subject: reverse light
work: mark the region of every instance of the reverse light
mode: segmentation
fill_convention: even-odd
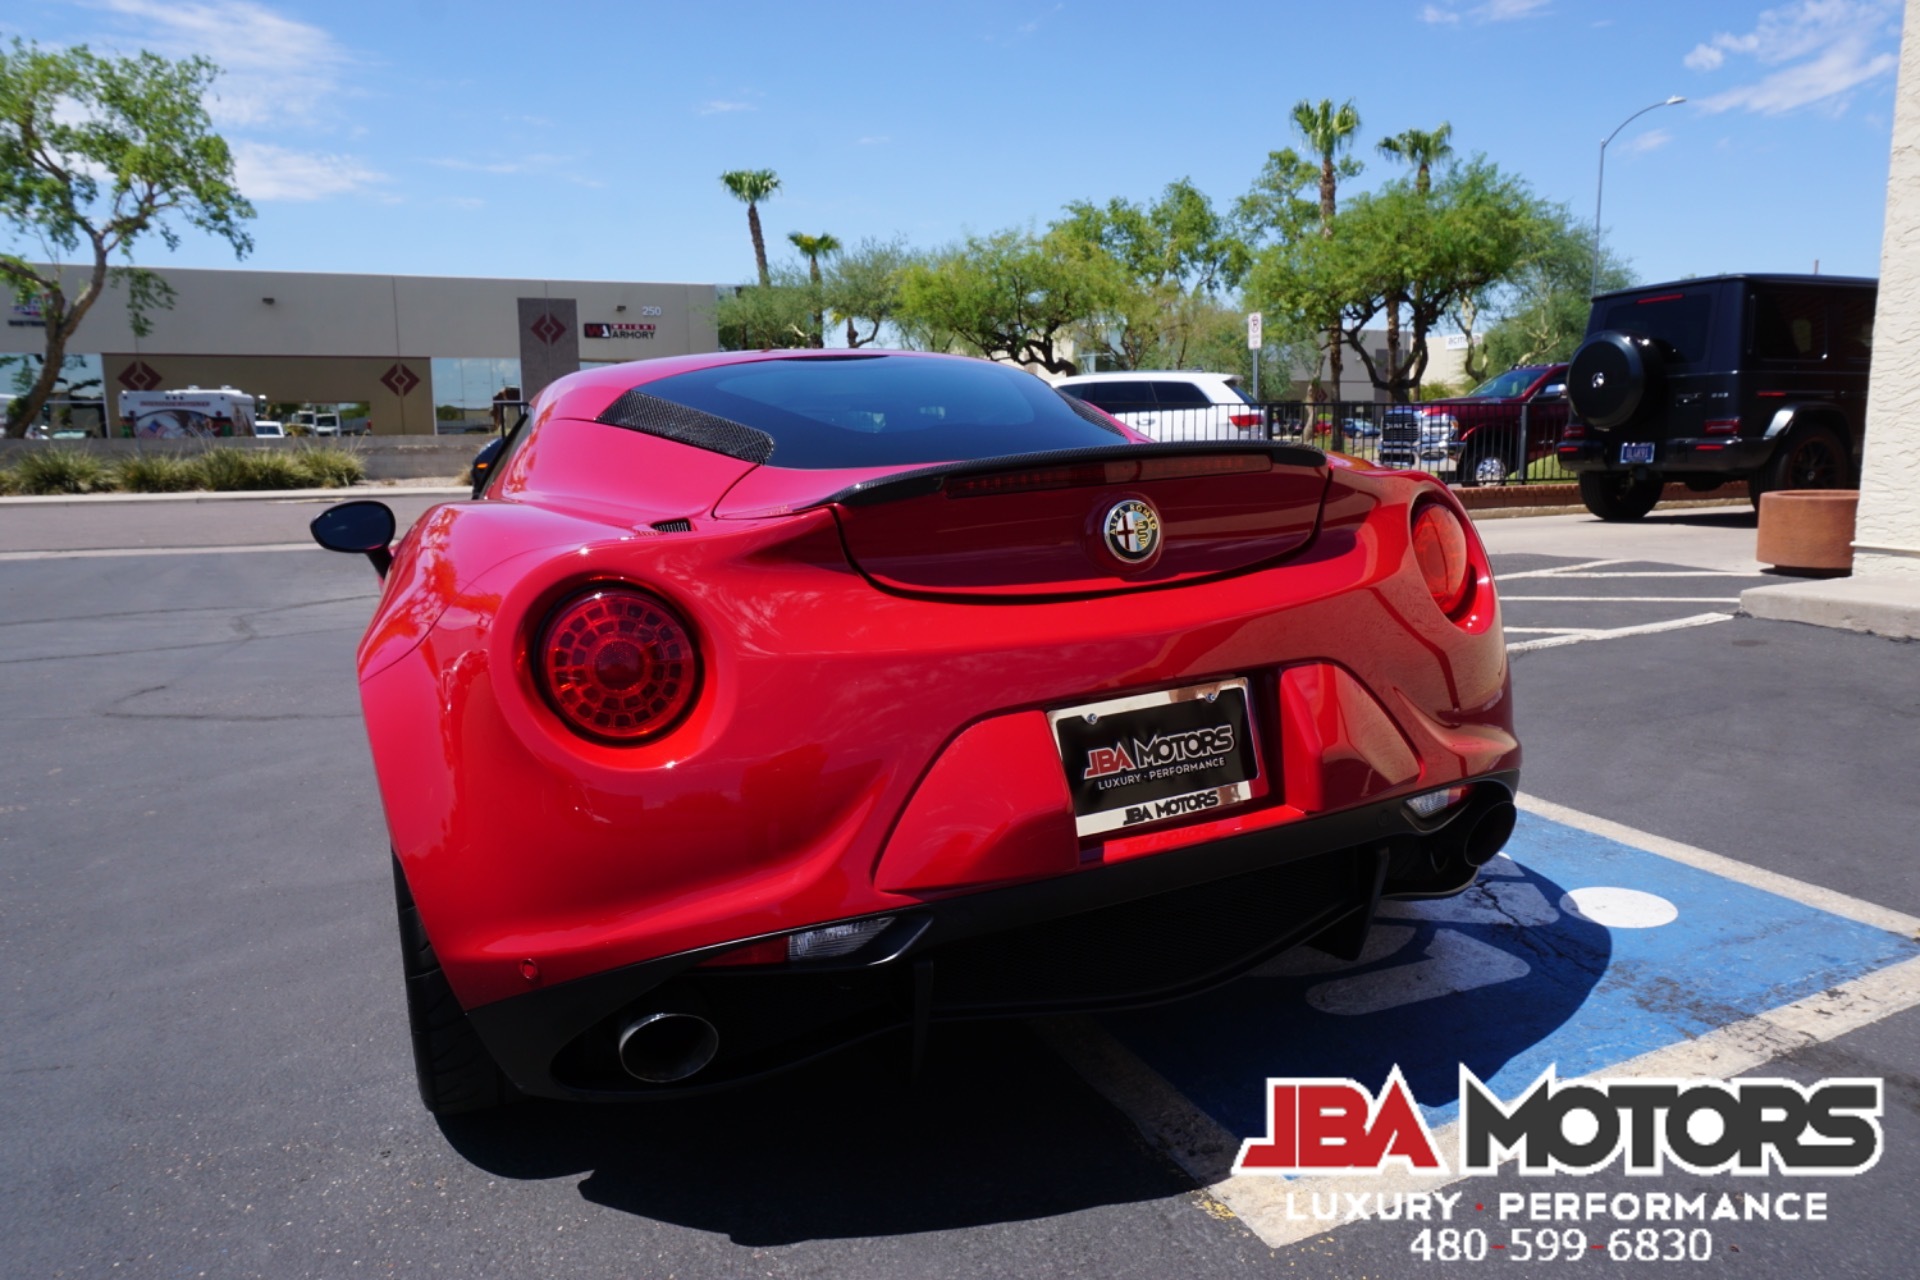
[[[636,744],[658,737],[674,726],[690,707],[698,691],[702,666],[690,627],[674,609],[653,595],[625,586],[606,586],[574,598],[558,608],[542,634],[534,657],[539,681],[550,704],[571,729],[585,737],[620,745]]]
[[[1451,616],[1465,600],[1471,583],[1471,567],[1468,554],[1467,536],[1458,516],[1448,507],[1437,502],[1426,502],[1415,511],[1412,529],[1412,548],[1429,592],[1442,612]]]
[[[1464,801],[1471,792],[1471,787],[1460,785],[1429,792],[1409,798],[1406,802],[1407,808],[1419,818],[1428,819]]]
[[[808,930],[789,935],[787,939],[787,958],[791,961],[800,961],[841,957],[856,951],[892,923],[893,917],[883,916]]]

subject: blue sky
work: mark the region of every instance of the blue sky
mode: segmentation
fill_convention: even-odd
[[[256,3],[231,0],[11,0],[0,33],[100,49],[206,53],[228,69],[213,107],[259,210],[251,265],[271,269],[674,281],[740,281],[753,271],[743,209],[716,181],[726,168],[775,168],[784,188],[762,211],[772,245],[793,231],[904,238],[917,247],[1055,218],[1070,199],[1151,199],[1167,182],[1187,176],[1223,206],[1248,187],[1270,149],[1297,144],[1286,115],[1297,99],[1353,98],[1363,118],[1361,189],[1396,172],[1373,144],[1400,129],[1451,122],[1458,149],[1485,155],[1590,220],[1599,140],[1637,108],[1682,93],[1690,102],[1642,116],[1607,149],[1605,220],[1611,242],[1644,281],[1741,269],[1877,274],[1900,20],[1893,0],[1810,0],[1774,5],[1714,0],[1394,0],[1157,4],[982,0],[962,4],[554,3],[542,7],[429,0]],[[149,265],[235,266],[225,247],[190,236],[176,254],[150,243]]]

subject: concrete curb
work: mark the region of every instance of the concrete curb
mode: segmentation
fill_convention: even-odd
[[[155,494],[107,493],[81,495],[65,494],[0,497],[0,506],[86,506],[119,503],[195,503],[249,501],[275,501],[399,497],[414,495],[449,497],[467,497],[471,491],[468,486],[415,486],[363,484],[342,488],[324,488],[236,491],[232,492],[194,491]]]
[[[1740,596],[1741,612],[1755,618],[1799,622],[1908,640],[1920,639],[1920,583],[1915,580],[1842,578],[1791,582],[1747,589]]]

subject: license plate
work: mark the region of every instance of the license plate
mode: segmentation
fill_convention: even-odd
[[[1260,775],[1258,751],[1253,737],[1246,679],[1236,679],[1060,709],[1049,713],[1073,802],[1077,831],[1082,836],[1145,826],[1217,812],[1253,799],[1253,785]]]
[[[1622,443],[1620,450],[1620,461],[1621,465],[1650,464],[1655,461],[1655,444],[1651,442]]]

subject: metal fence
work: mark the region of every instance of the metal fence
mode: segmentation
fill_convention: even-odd
[[[1266,438],[1282,442],[1297,442],[1347,454],[1385,467],[1426,470],[1451,483],[1462,485],[1518,484],[1568,481],[1575,478],[1559,464],[1557,446],[1568,416],[1565,400],[1541,398],[1528,402],[1416,404],[1341,402],[1272,401],[1240,407],[1216,405],[1204,410],[1163,410],[1144,419],[1122,411],[1120,419],[1160,441]]]

